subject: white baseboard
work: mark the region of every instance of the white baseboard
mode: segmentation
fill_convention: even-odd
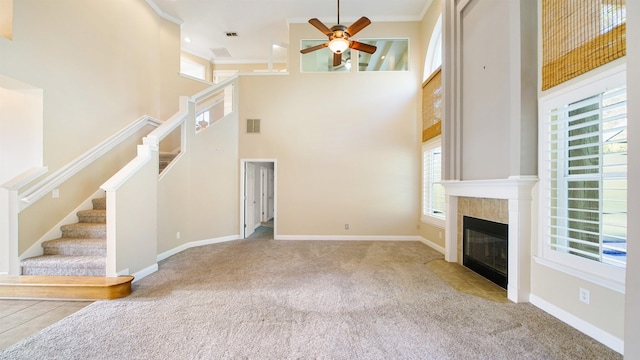
[[[624,351],[624,340],[617,337],[597,327],[558,307],[535,295],[530,294],[529,299],[530,303],[555,317],[596,340],[607,346],[622,355]]]
[[[420,241],[426,245],[439,252],[443,254],[445,254],[445,248],[421,236],[419,241]]]
[[[421,236],[386,236],[364,235],[275,235],[275,240],[300,240],[307,241],[311,240],[330,241],[421,241]]]
[[[242,239],[241,238],[240,235],[230,235],[230,236],[208,239],[190,242],[186,243],[157,255],[157,261],[159,262],[167,258],[183,251],[190,248],[219,243]]]
[[[158,264],[156,263],[152,265],[133,274],[134,278],[132,282],[135,282],[157,271],[158,271]]]

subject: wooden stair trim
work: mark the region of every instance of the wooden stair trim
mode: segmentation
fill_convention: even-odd
[[[78,276],[0,276],[0,299],[36,299],[59,300],[110,300],[125,297],[131,294],[131,283],[134,276],[106,277]]]

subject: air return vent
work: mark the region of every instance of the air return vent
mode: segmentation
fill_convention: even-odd
[[[211,50],[213,53],[215,57],[231,57],[231,55],[227,49],[225,48],[212,48]]]
[[[247,131],[245,132],[250,133],[259,134],[260,132],[260,119],[247,119]]]

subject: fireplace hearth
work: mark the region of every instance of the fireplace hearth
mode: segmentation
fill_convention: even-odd
[[[507,288],[508,278],[508,225],[487,220],[464,216],[463,219],[463,265],[467,267],[500,286],[505,289]]]

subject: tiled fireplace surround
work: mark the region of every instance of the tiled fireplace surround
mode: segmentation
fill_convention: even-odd
[[[534,176],[514,176],[507,179],[493,180],[447,181],[442,182],[445,188],[446,204],[446,213],[455,215],[446,217],[445,248],[445,257],[446,261],[462,263],[462,219],[464,215],[509,224],[508,236],[509,240],[508,256],[509,260],[507,294],[508,299],[514,302],[529,302],[530,284],[531,234],[532,196],[531,191],[538,179]]]

